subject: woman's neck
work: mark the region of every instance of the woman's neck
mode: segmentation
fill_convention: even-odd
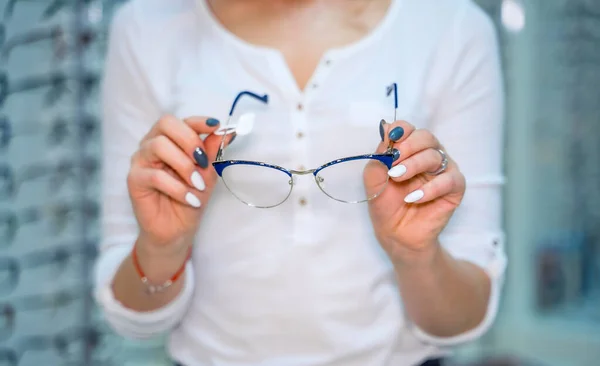
[[[360,40],[378,25],[385,16],[391,0],[207,0],[215,17],[221,22],[223,26],[238,37],[249,43],[279,50],[284,56],[300,88],[303,89],[324,53],[329,49],[342,47]]]

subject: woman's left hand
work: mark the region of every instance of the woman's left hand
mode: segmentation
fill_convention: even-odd
[[[462,200],[466,186],[464,177],[456,164],[447,154],[435,136],[426,129],[418,129],[403,120],[388,124],[383,121],[380,125],[380,133],[383,140],[376,151],[383,154],[392,142],[397,157],[389,171],[382,164],[370,164],[365,171],[364,178],[367,194],[374,194],[380,191],[389,173],[389,182],[380,196],[369,202],[369,210],[376,236],[384,249],[396,265],[420,258],[426,258],[439,247],[438,237]],[[447,159],[447,167],[442,169],[444,153]]]

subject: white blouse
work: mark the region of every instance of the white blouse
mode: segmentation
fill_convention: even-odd
[[[226,30],[212,14],[203,0],[132,0],[117,12],[111,29],[103,101],[104,116],[103,237],[96,273],[97,299],[108,322],[122,335],[143,338],[169,332],[169,354],[185,366],[326,366],[381,366],[416,365],[428,358],[447,354],[452,346],[475,339],[488,330],[496,316],[506,263],[501,222],[502,202],[503,100],[497,40],[493,24],[470,0],[395,0],[380,24],[364,38],[348,46],[326,52],[304,91],[299,89],[280,52],[248,44]],[[182,118],[193,115],[211,116],[225,122],[234,96],[242,90],[269,95],[269,102],[258,114],[251,135],[239,136],[227,151],[228,157],[264,161],[292,169],[316,167],[336,158],[373,152],[380,140],[378,126],[380,119],[393,120],[393,102],[386,94],[386,85],[398,83],[398,119],[405,119],[420,128],[431,129],[468,178],[465,198],[439,240],[453,256],[481,265],[493,280],[487,316],[477,328],[452,338],[437,338],[419,329],[405,316],[393,269],[375,238],[365,204],[344,204],[326,197],[309,177],[298,179],[288,200],[277,208],[259,209],[243,205],[219,181],[200,225],[183,292],[164,308],[144,313],[133,312],[116,301],[109,284],[123,259],[128,255],[139,232],[125,185],[130,159],[143,135],[162,114],[170,113]],[[348,189],[363,182],[348,181]]]

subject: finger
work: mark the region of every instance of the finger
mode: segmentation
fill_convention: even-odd
[[[386,151],[390,146],[392,144],[403,141],[411,135],[415,131],[415,127],[411,124],[405,121],[396,121],[392,123],[388,123],[384,120],[381,120],[379,126],[379,133],[382,141],[378,147],[377,151],[380,153]]]
[[[145,137],[146,140],[155,137],[160,134],[164,134],[175,123],[182,123],[188,126],[193,131],[195,135],[208,134],[212,133],[217,130],[220,124],[219,120],[215,118],[195,116],[181,120],[171,115],[164,115],[155,123],[150,131]]]
[[[165,133],[165,130],[169,130],[173,126],[178,123],[182,123],[184,122],[172,115],[163,115],[160,119],[153,124],[150,130],[144,137],[140,142],[140,145],[146,141],[151,139],[157,136]]]
[[[396,143],[404,140],[410,136],[415,131],[415,127],[407,121],[398,120],[392,123],[384,124],[384,142],[392,142]]]
[[[419,152],[402,161],[394,166],[388,171],[388,175],[395,181],[398,182],[410,179],[419,174],[433,172],[440,168],[443,160],[442,155],[435,149],[429,148]]]
[[[201,202],[197,195],[192,192],[185,184],[169,174],[165,170],[148,168],[140,168],[136,169],[132,169],[130,176],[130,182],[139,186],[155,190],[171,198],[180,203],[194,208],[198,208],[201,206]]]
[[[217,134],[220,124],[220,122],[214,118],[196,117],[190,117],[183,120],[187,124],[195,131],[206,136],[203,142],[203,146],[196,147],[193,152],[193,156],[199,166],[205,169],[211,162],[215,160],[218,150],[223,140],[225,143],[224,147],[228,146],[236,137],[236,133],[228,133],[224,140],[222,135]],[[213,170],[208,170],[210,173],[210,179],[216,179],[216,175]],[[207,125],[209,129],[206,128]]]
[[[144,143],[140,149],[141,165],[145,167],[152,167],[158,162],[163,163],[176,172],[186,183],[200,191],[204,191],[206,187],[204,179],[196,167],[193,160],[186,154],[172,141],[164,135],[160,135]]]
[[[210,117],[193,116],[184,119],[183,121],[193,130],[199,135],[204,134],[208,135],[214,132],[218,129],[220,125],[220,121],[218,119]]]
[[[186,154],[194,159],[197,165],[204,169],[208,168],[209,162],[209,158],[204,150],[204,145],[197,131],[210,132],[216,130],[218,126],[218,122],[210,122],[216,119],[200,117],[192,117],[183,121],[171,116],[164,116],[157,122],[151,131],[142,142],[141,145],[149,140],[161,135],[166,136],[178,145]],[[217,124],[213,126],[208,126],[207,123],[213,124]],[[201,128],[200,124],[206,125]]]
[[[440,149],[440,144],[436,137],[429,131],[425,129],[417,129],[404,139],[394,144],[394,147],[400,151],[400,159],[398,163],[416,154],[429,149]]]
[[[404,200],[407,203],[426,203],[449,194],[461,192],[464,190],[465,183],[464,178],[456,169],[452,171],[448,171],[438,176],[426,183],[419,189],[412,192],[407,195]]]
[[[195,129],[187,122],[194,119],[187,119],[183,121],[173,118],[163,118],[158,124],[160,133],[168,137],[176,143],[187,155],[192,157],[198,166],[204,169],[208,168],[209,160],[205,152],[202,140],[199,135],[201,133],[197,131],[199,123],[198,120],[201,117],[192,117],[195,118]],[[206,119],[203,119],[203,123],[206,123]],[[212,129],[216,129],[216,127],[211,127]]]
[[[177,172],[176,172],[171,168],[170,167],[163,164],[163,165],[162,169],[168,173],[170,175],[179,181],[185,184],[187,184],[178,174]]]

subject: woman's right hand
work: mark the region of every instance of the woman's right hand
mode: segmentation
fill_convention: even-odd
[[[199,224],[203,208],[210,196],[216,180],[216,174],[211,164],[215,157],[223,136],[212,134],[219,128],[219,121],[213,118],[191,117],[182,121],[172,116],[163,116],[152,128],[140,143],[139,149],[132,157],[130,170],[127,181],[134,212],[140,228],[140,241],[147,249],[170,252],[180,250],[182,245],[194,236]],[[226,142],[231,142],[233,135],[229,135]],[[207,135],[203,142],[199,135]]]

